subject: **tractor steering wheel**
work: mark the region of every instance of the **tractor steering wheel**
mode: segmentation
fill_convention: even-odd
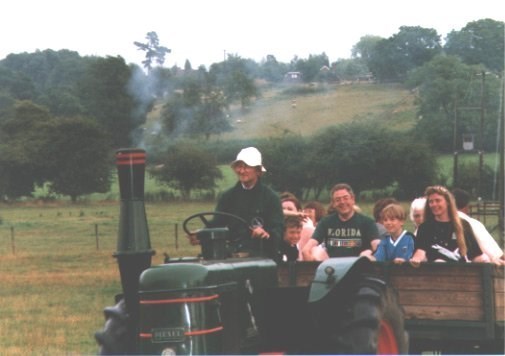
[[[251,230],[249,224],[242,218],[236,215],[228,213],[216,211],[211,212],[203,212],[192,215],[185,219],[182,226],[185,233],[189,235],[193,234],[196,232],[191,232],[188,227],[188,223],[193,220],[199,218],[203,224],[206,228],[210,227],[210,222],[206,217],[210,216],[214,217],[215,216],[219,216],[231,218],[243,225],[247,230]]]

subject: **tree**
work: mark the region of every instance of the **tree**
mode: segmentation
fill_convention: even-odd
[[[458,187],[467,191],[474,197],[480,197],[484,199],[493,199],[493,188],[495,184],[494,178],[495,178],[494,172],[491,167],[485,164],[482,166],[482,170],[481,172],[478,163],[468,162],[470,163],[462,163],[458,169]]]
[[[459,31],[452,31],[448,34],[444,48],[447,54],[459,56],[465,64],[483,64],[489,69],[497,73],[501,73],[504,68],[504,22],[490,19],[484,19],[475,21],[469,23]]]
[[[132,73],[131,68],[126,65],[123,58],[119,57],[108,57],[106,58],[97,58],[92,62],[87,71],[86,75],[79,84],[79,97],[84,108],[85,112],[85,116],[95,119],[98,124],[104,127],[110,138],[112,148],[126,147],[130,145],[133,133],[136,128],[145,123],[147,112],[150,106],[142,105],[138,98],[131,94],[129,84]]]
[[[182,135],[204,135],[208,140],[211,134],[218,134],[232,129],[226,117],[225,110],[228,106],[223,92],[216,88],[208,85],[197,78],[193,77],[186,77],[183,83],[183,93],[175,93],[171,98],[169,98],[163,107],[161,117],[164,129],[167,134],[175,136]]]
[[[187,58],[184,65],[184,69],[185,73],[189,73],[192,72],[192,67],[190,62]]]
[[[135,41],[133,44],[139,48],[137,49],[145,52],[145,59],[142,63],[149,73],[153,66],[153,60],[155,60],[158,65],[162,66],[165,60],[165,56],[167,53],[171,53],[171,50],[166,47],[160,45],[157,33],[153,31],[146,33],[147,43],[143,43]]]
[[[14,199],[23,196],[30,196],[33,190],[35,184],[42,184],[45,180],[49,171],[41,152],[45,142],[44,137],[44,127],[51,118],[48,110],[29,101],[20,101],[15,104],[13,109],[0,123],[0,175],[0,196],[4,199]]]
[[[0,91],[7,93],[14,98],[18,100],[30,100],[34,99],[35,95],[35,87],[31,79],[21,72],[13,71],[3,66],[0,66]]]
[[[368,66],[376,78],[383,81],[392,80],[405,80],[408,72],[413,69],[429,61],[436,55],[441,53],[440,37],[434,29],[429,29],[416,26],[401,26],[399,32],[387,39],[378,41],[371,51],[368,62]]]
[[[75,86],[71,87],[53,87],[44,92],[39,98],[39,102],[43,105],[49,108],[51,113],[56,116],[64,116],[68,117],[80,115],[85,111],[80,101],[75,92]]]
[[[370,60],[375,47],[379,41],[383,40],[383,38],[379,36],[366,35],[361,37],[359,41],[354,45],[351,52],[353,58],[357,58],[361,59],[366,62]]]
[[[500,103],[499,79],[493,76],[488,76],[485,81],[481,78],[483,67],[465,65],[457,56],[437,56],[431,61],[411,73],[407,84],[413,88],[417,88],[418,119],[415,128],[415,136],[429,141],[435,149],[440,151],[451,152],[461,146],[461,133],[479,133],[482,118],[480,109],[484,109],[487,117],[494,118],[499,115]],[[493,145],[496,141],[495,136],[497,129],[497,120],[483,120],[483,142],[478,141],[478,147],[484,147],[488,149],[494,149]],[[481,97],[484,91],[485,97]]]
[[[242,109],[244,109],[249,105],[251,98],[259,96],[259,93],[254,83],[254,79],[248,66],[248,62],[238,56],[229,55],[226,61],[216,64],[212,64],[209,70],[208,77],[208,84],[223,92],[225,98],[227,103],[230,104],[236,100],[240,101]]]
[[[10,118],[0,123],[0,169],[2,173],[0,179],[0,196],[14,199],[23,196],[30,196],[33,191],[35,184],[41,185],[48,182],[52,191],[70,196],[74,202],[79,195],[97,192],[107,192],[111,183],[109,178],[112,159],[109,154],[109,143],[106,136],[101,128],[97,123],[80,118],[56,118],[51,116],[47,108],[36,105],[28,101],[17,102]]]
[[[309,55],[309,58],[306,60],[302,59],[298,59],[295,65],[295,69],[301,73],[304,82],[311,82],[316,80],[318,75],[320,71],[323,66],[329,67],[329,60],[327,55],[323,52],[322,54],[318,55]]]
[[[79,196],[94,193],[106,193],[110,188],[112,155],[107,137],[99,125],[91,119],[77,118],[54,119],[44,128],[45,132],[44,138],[46,142],[41,149],[50,172],[47,177],[50,190],[56,193],[70,196],[72,202],[76,202]]]
[[[365,61],[359,58],[354,58],[352,59],[340,59],[336,62],[332,63],[331,70],[334,74],[339,80],[355,80],[361,76],[369,75],[369,70],[367,66]]]
[[[261,63],[261,77],[270,82],[276,83],[282,81],[284,77],[284,74],[288,71],[286,65],[278,62],[274,55],[267,55],[267,56],[265,61]]]
[[[150,171],[157,179],[180,191],[183,199],[189,199],[192,191],[196,189],[202,189],[213,190],[216,186],[216,179],[222,178],[222,174],[218,167],[213,155],[206,151],[197,147],[193,144],[189,143],[178,143],[163,155],[164,159],[160,162],[161,168]]]
[[[309,148],[305,139],[297,135],[287,135],[273,139],[262,145],[261,149],[265,162],[265,166],[268,167],[268,174],[266,178],[271,184],[274,189],[280,192],[288,191],[301,198],[305,190],[311,187],[308,173],[311,171],[303,168],[309,166],[309,162],[306,161],[307,154]]]
[[[363,190],[374,189],[383,189],[397,182],[404,195],[410,198],[422,192],[428,182],[432,183],[436,170],[434,156],[428,148],[425,155],[421,150],[427,148],[427,144],[412,144],[410,137],[391,130],[384,126],[380,126],[367,122],[355,122],[333,127],[315,136],[309,144],[311,153],[309,157],[310,166],[302,169],[311,170],[319,176],[318,185],[329,188],[337,182],[349,182],[358,193]],[[416,158],[414,163],[417,167],[409,168],[413,163],[409,158]]]

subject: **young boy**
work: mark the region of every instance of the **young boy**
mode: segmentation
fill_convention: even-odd
[[[298,216],[289,216],[285,216],[284,223],[284,229],[283,240],[280,248],[281,260],[285,262],[288,261],[292,261],[301,260],[299,250],[297,245],[300,240],[303,226],[302,219]]]
[[[387,231],[387,235],[381,240],[373,257],[378,261],[391,261],[397,264],[400,264],[410,259],[414,251],[414,235],[403,229],[406,218],[406,214],[401,205],[393,203],[386,206],[381,213],[381,221]]]

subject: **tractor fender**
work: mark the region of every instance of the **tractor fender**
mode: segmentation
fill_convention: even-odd
[[[370,272],[372,269],[372,262],[366,257],[363,256],[359,257],[345,257],[331,258],[324,261],[319,265],[310,288],[308,303],[314,303],[320,301],[328,295],[339,288],[343,284],[342,282],[364,272]]]

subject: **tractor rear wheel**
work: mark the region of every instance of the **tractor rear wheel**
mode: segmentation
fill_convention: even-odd
[[[408,354],[408,336],[404,329],[404,313],[398,302],[396,292],[380,280],[373,278],[365,278],[357,287],[349,302],[345,320],[341,326],[338,338],[339,351],[355,354]]]
[[[98,355],[109,355],[128,354],[132,351],[131,346],[132,340],[129,325],[129,314],[127,313],[124,299],[122,299],[114,306],[104,308],[105,324],[103,330],[95,333],[95,338],[99,346]]]

